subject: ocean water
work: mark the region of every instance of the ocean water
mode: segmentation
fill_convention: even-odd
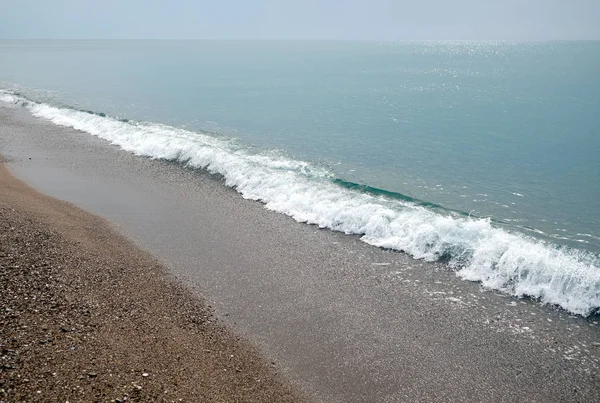
[[[223,175],[224,184],[235,188],[243,197],[262,201],[268,209],[292,216],[299,221],[360,236],[367,243],[408,253],[415,258],[446,263],[462,277],[517,296],[529,296],[584,316],[599,311],[600,302],[600,42],[410,42],[406,43],[157,41],[0,41],[0,100],[28,107],[32,114],[104,139],[136,154],[176,161]]]

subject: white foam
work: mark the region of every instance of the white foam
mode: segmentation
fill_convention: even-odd
[[[2,91],[0,91],[0,101],[13,104],[19,103],[23,100],[16,96],[6,92]]]
[[[276,153],[253,153],[231,141],[164,125],[121,121],[65,108],[58,108],[30,101],[0,90],[0,101],[24,104],[36,116],[95,135],[138,155],[175,161],[223,175],[226,186],[234,187],[244,198],[262,201],[267,208],[290,216],[299,221],[342,232],[361,235],[363,241],[373,245],[406,252],[416,258],[431,261],[443,259],[456,269],[459,276],[468,280],[479,281],[485,286],[518,296],[532,296],[544,303],[555,304],[573,313],[585,316],[600,308],[600,269],[597,257],[584,251],[562,248],[525,235],[513,234],[491,225],[490,221],[485,219],[458,218],[433,212],[422,207],[405,202],[377,197],[340,187],[331,181],[333,176],[327,171],[307,163],[286,158]]]

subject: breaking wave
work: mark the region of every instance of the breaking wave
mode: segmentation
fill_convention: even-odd
[[[244,198],[261,201],[267,209],[288,215],[299,221],[350,234],[360,235],[363,241],[376,246],[405,252],[417,259],[446,262],[463,279],[481,282],[485,286],[517,296],[529,296],[547,304],[555,304],[573,313],[587,316],[600,310],[600,257],[592,253],[551,243],[498,227],[488,219],[466,217],[442,212],[406,197],[392,197],[385,191],[343,181],[324,168],[289,158],[275,152],[256,152],[227,139],[159,124],[121,120],[103,114],[54,106],[29,100],[15,93],[0,90],[0,100],[26,107],[35,116],[97,136],[134,154],[172,161],[222,175],[226,185],[235,188]]]

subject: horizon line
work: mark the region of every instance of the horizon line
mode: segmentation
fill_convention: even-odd
[[[4,38],[0,37],[0,41],[28,41],[32,40],[39,41],[66,41],[70,40],[77,41],[205,41],[238,42],[244,41],[253,42],[353,42],[455,42],[557,42],[580,41],[600,41],[600,38],[572,38],[520,39],[515,38],[509,39],[453,39],[449,38],[445,39],[365,39],[343,38],[99,38],[69,38],[59,37],[55,38],[41,37],[13,38]]]

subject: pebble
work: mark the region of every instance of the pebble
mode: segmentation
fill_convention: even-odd
[[[123,271],[139,272],[137,258],[112,265],[112,257],[107,257],[107,276],[96,274],[97,267],[104,267],[104,257],[91,254],[83,247],[63,250],[60,234],[48,230],[38,231],[36,221],[19,220],[24,214],[5,208],[3,204],[4,190],[0,183],[0,268],[8,268],[4,272],[0,270],[0,364],[0,378],[6,374],[10,376],[8,384],[0,380],[0,402],[15,401],[13,391],[16,385],[33,400],[67,402],[59,399],[60,393],[76,396],[78,401],[90,401],[100,393],[114,403],[128,403],[132,401],[148,401],[157,388],[168,387],[172,394],[190,395],[197,387],[197,379],[191,377],[182,381],[170,375],[182,365],[194,365],[196,359],[183,353],[178,344],[171,346],[176,356],[165,367],[170,371],[161,371],[151,375],[138,369],[132,370],[127,358],[129,353],[127,340],[137,340],[144,328],[126,329],[123,343],[110,344],[116,349],[114,353],[104,351],[104,333],[98,329],[106,322],[114,325],[114,316],[131,311],[130,302],[144,304],[156,295],[169,295],[168,300],[189,302],[187,298],[170,296],[172,285],[152,284],[148,294],[137,290],[138,286],[136,280],[112,283],[112,273],[120,279]],[[195,304],[193,314],[175,312],[171,308],[160,305],[157,313],[149,313],[164,320],[166,330],[160,327],[149,329],[158,336],[168,335],[169,325],[191,317],[199,325],[211,316],[201,308],[202,316],[198,316]],[[195,348],[191,351],[203,359],[207,351],[216,364],[231,365],[226,362],[234,358],[230,350],[214,347],[220,354],[211,349]],[[186,340],[195,340],[199,337],[206,337],[207,342],[220,341],[221,328],[209,328],[204,336],[195,327],[181,336]],[[103,300],[115,294],[127,297],[122,305],[117,301],[89,304],[89,300]],[[220,394],[237,393],[234,385],[217,385]],[[240,367],[224,368],[225,374],[243,372]],[[182,401],[168,393],[164,396],[166,401]],[[145,378],[139,383],[128,384],[138,376]],[[21,368],[20,362],[31,363],[26,367]],[[151,361],[146,368],[156,368]],[[173,392],[173,382],[180,389]],[[229,346],[229,339],[225,338],[224,345]],[[41,270],[36,269],[47,266],[52,268]],[[135,394],[128,398],[124,392]],[[253,395],[245,389],[241,393]],[[78,274],[90,272],[90,276]],[[135,314],[139,317],[146,318],[140,313]],[[96,367],[99,373],[89,368]],[[57,381],[61,386],[58,392]]]

